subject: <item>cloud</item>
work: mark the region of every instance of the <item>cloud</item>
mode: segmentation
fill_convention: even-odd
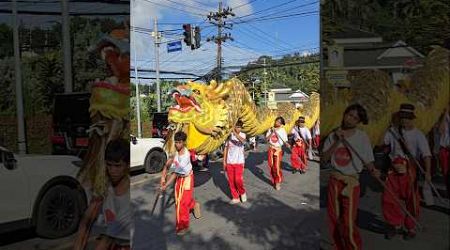
[[[200,13],[209,14],[206,10],[213,11],[217,11],[217,0],[209,0],[205,1],[197,0],[173,0],[173,2],[178,2],[180,5],[168,1],[156,0],[150,0],[157,4],[153,4],[143,0],[135,0],[136,4],[132,9],[132,26],[134,22],[137,27],[143,27],[153,29],[153,22],[155,16],[160,23],[169,18],[171,20],[184,14],[182,12],[172,8],[184,9],[192,14],[184,13],[185,15],[189,15],[189,19],[201,19],[193,13]],[[205,74],[216,66],[216,45],[211,42],[203,42],[200,49],[192,51],[183,44],[183,52],[167,53],[166,43],[161,44],[160,51],[160,70],[168,71],[187,72],[193,73],[201,75]],[[137,64],[139,68],[155,69],[154,41],[150,34],[135,33],[131,36],[136,38]],[[244,65],[249,61],[253,60],[259,57],[260,53],[232,46],[229,41],[223,48],[224,62],[223,66],[238,65]],[[248,0],[230,0],[224,2],[224,7],[229,7],[242,6],[233,11],[235,14],[240,16],[252,13],[253,9]],[[132,39],[131,48],[131,65],[134,65],[134,46]],[[164,29],[178,29],[180,25],[172,27],[164,25]],[[203,31],[201,36],[205,37],[207,32]],[[154,78],[155,74],[145,74]],[[190,8],[184,5],[194,6],[196,7]],[[166,75],[168,78],[173,76]]]

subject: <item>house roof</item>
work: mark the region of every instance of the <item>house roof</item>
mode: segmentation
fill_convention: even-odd
[[[400,41],[387,43],[380,43],[369,45],[363,47],[359,46],[347,46],[344,50],[344,67],[347,68],[401,68],[405,67],[405,64],[413,58],[420,65],[423,61],[424,56],[413,48]],[[328,66],[328,59],[324,60],[324,64]]]

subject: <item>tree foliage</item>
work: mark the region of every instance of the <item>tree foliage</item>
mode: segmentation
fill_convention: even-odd
[[[430,50],[430,45],[443,45],[445,40],[450,37],[450,5],[448,0],[358,0],[328,0],[321,6],[322,14],[321,22],[322,20],[324,42],[328,42],[331,33],[351,27],[368,31],[373,32],[383,37],[384,40],[391,41],[402,40],[425,54]]]

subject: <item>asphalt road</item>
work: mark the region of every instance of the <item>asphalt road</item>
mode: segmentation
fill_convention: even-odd
[[[249,153],[246,159],[246,168],[244,174],[244,181],[248,197],[248,202],[229,206],[230,194],[225,176],[219,172],[222,167],[220,162],[211,163],[210,173],[200,172],[195,175],[195,198],[202,206],[202,218],[198,220],[191,216],[190,232],[183,236],[176,236],[175,231],[175,220],[173,200],[167,194],[157,205],[152,217],[150,213],[154,203],[156,191],[159,185],[159,175],[145,179],[139,176],[132,188],[132,200],[135,216],[135,229],[133,233],[133,249],[156,249],[160,250],[169,249],[259,249],[318,249],[320,236],[319,231],[320,224],[319,207],[319,168],[317,162],[310,162],[310,169],[305,175],[293,174],[289,170],[289,154],[285,153],[283,161],[283,174],[285,178],[280,191],[274,190],[270,183],[270,177],[268,173],[266,146],[261,145],[258,151]],[[170,194],[171,189],[165,193]]]

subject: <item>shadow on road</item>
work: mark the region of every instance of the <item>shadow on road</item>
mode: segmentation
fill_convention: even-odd
[[[357,224],[360,228],[366,230],[379,234],[384,234],[385,232],[385,225],[384,221],[380,220],[377,216],[372,213],[371,212],[359,209],[358,211]]]
[[[38,237],[37,236],[33,229],[20,229],[22,230],[18,230],[2,234],[0,234],[0,246],[3,246],[23,241],[28,240],[34,238]]]
[[[204,205],[207,209],[235,224],[238,229],[238,235],[256,244],[261,244],[261,248],[268,249],[318,249],[319,245],[320,233],[319,234],[320,220],[319,211],[307,208],[305,209],[295,209],[264,193],[262,193],[253,199],[251,207],[247,208],[240,206],[230,206],[219,198],[209,201]]]
[[[265,151],[262,152],[256,151],[252,152],[250,152],[246,159],[246,162],[245,167],[257,178],[271,186],[272,186],[272,182],[270,178],[266,177],[263,170],[260,168],[256,166],[261,165],[262,165],[267,157],[267,152]]]
[[[133,201],[134,219],[133,249],[141,249],[152,250],[150,249],[167,250],[170,243],[171,248],[176,247],[179,249],[231,249],[241,249],[231,245],[215,234],[210,240],[205,240],[199,235],[189,233],[183,237],[175,236],[175,218],[173,218],[171,211],[174,207],[166,207],[167,201],[173,192],[170,190],[159,200],[153,216],[151,216],[149,211],[150,209],[143,198],[135,198]],[[144,187],[145,192],[150,194],[150,200],[153,202],[155,198],[155,188],[149,185]]]

